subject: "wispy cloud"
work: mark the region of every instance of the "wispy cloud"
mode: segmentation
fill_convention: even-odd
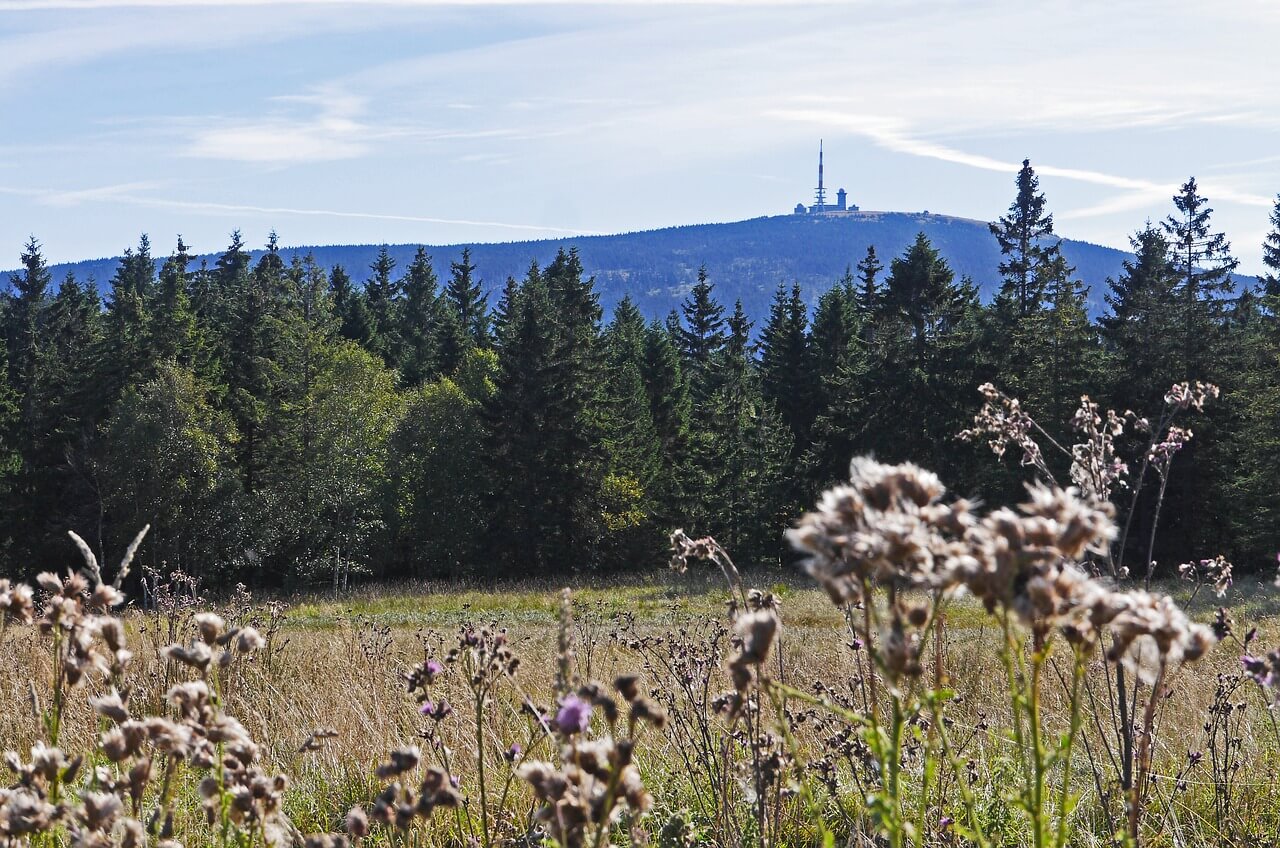
[[[316,107],[318,115],[301,119],[279,116],[255,122],[209,126],[196,129],[183,155],[190,157],[264,163],[299,163],[357,158],[368,152],[368,128],[357,120],[364,108],[363,99],[334,92],[276,98],[278,102]]]
[[[225,203],[173,199],[134,194],[130,191],[147,187],[151,184],[124,184],[76,190],[43,189],[0,186],[0,194],[28,197],[46,205],[69,206],[99,202],[224,215],[255,215],[321,217],[451,225],[511,230],[524,232],[575,235],[600,235],[597,231],[532,223],[520,223],[357,211]]]

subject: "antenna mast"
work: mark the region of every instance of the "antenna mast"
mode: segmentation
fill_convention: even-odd
[[[818,211],[824,211],[826,206],[825,198],[826,198],[823,182],[823,153],[822,140],[820,139],[818,178],[818,185],[816,189],[816,206]]]

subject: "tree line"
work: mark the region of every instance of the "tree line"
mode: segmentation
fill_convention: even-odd
[[[355,574],[456,578],[647,567],[658,559],[671,527],[714,536],[747,565],[779,560],[781,529],[859,454],[919,462],[990,503],[1012,499],[1025,475],[957,439],[978,406],[977,385],[989,381],[1019,398],[1054,438],[1070,441],[1069,419],[1084,393],[1119,410],[1156,413],[1170,383],[1188,379],[1219,383],[1223,397],[1200,421],[1166,493],[1162,558],[1229,555],[1242,565],[1274,560],[1280,516],[1280,379],[1280,200],[1263,248],[1267,274],[1254,286],[1238,286],[1231,249],[1193,178],[1180,188],[1167,219],[1136,231],[1123,273],[1107,282],[1105,316],[1091,322],[1086,289],[1064,258],[1034,169],[1025,161],[1009,211],[990,227],[1002,250],[1000,294],[986,304],[922,233],[900,257],[880,257],[873,247],[811,305],[796,285],[779,285],[764,326],[755,327],[740,303],[721,304],[705,271],[666,320],[647,320],[628,297],[606,318],[574,250],[507,282],[491,305],[468,251],[441,276],[423,249],[401,269],[383,249],[360,285],[343,267],[324,268],[308,257],[284,262],[274,235],[256,263],[237,232],[214,264],[195,263],[181,237],[167,258],[156,257],[146,236],[123,256],[104,303],[92,281],[53,280],[34,236],[0,306],[0,559],[3,573],[22,574],[64,561],[68,528],[106,550],[118,550],[144,523],[153,526],[142,559],[155,570],[180,569],[214,579],[296,587]]]

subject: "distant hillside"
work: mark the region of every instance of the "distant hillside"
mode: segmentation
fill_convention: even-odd
[[[874,244],[886,265],[923,230],[959,275],[969,275],[989,299],[998,285],[999,249],[985,222],[927,213],[862,212],[836,217],[785,215],[720,224],[691,225],[617,235],[576,237],[534,241],[470,245],[479,273],[491,290],[499,289],[508,276],[523,277],[531,262],[546,265],[560,248],[577,247],[587,272],[595,276],[603,307],[610,309],[628,292],[647,316],[660,317],[676,307],[694,281],[699,267],[705,265],[722,301],[728,304],[739,298],[756,321],[766,316],[771,295],[779,282],[799,281],[811,302],[863,256],[868,245]],[[1098,311],[1106,278],[1119,273],[1125,252],[1083,242],[1064,240],[1063,253],[1090,287],[1093,310]],[[323,266],[343,265],[357,282],[366,278],[379,245],[340,245],[285,248],[285,255],[312,253]],[[104,259],[55,266],[55,280],[72,270],[79,279],[94,278],[105,292],[118,260]],[[449,262],[458,258],[463,245],[427,246],[442,279],[447,275]],[[401,269],[408,264],[417,245],[394,245],[389,248]],[[158,253],[170,247],[158,242]],[[200,257],[212,262],[216,253]]]

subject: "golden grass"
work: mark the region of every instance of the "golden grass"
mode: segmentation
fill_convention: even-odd
[[[227,707],[262,745],[266,764],[293,777],[286,808],[301,831],[334,830],[351,804],[367,801],[377,790],[371,771],[392,747],[420,740],[425,723],[405,693],[401,675],[431,650],[442,654],[458,627],[468,622],[508,628],[513,649],[524,659],[517,678],[520,689],[539,704],[548,702],[554,678],[560,585],[548,582],[514,581],[462,590],[440,584],[363,588],[341,597],[315,595],[292,599],[274,648],[229,677],[223,691]],[[678,576],[657,573],[640,577],[575,580],[577,673],[603,682],[639,668],[639,657],[614,635],[626,623],[632,636],[664,636],[724,613],[729,591],[705,574]],[[964,700],[952,711],[959,728],[976,726],[984,715],[993,731],[976,734],[970,751],[985,780],[998,781],[1010,705],[989,619],[972,601],[958,600],[949,607],[945,672]],[[799,575],[749,574],[746,582],[771,589],[780,599],[783,629],[782,646],[786,682],[807,690],[815,680],[839,688],[857,672],[841,613]],[[0,748],[24,751],[42,734],[37,713],[48,697],[49,647],[31,628],[9,627],[0,638]],[[1222,646],[1204,661],[1173,678],[1157,741],[1156,773],[1173,775],[1191,750],[1202,748],[1203,725],[1218,673],[1237,670],[1239,652]],[[161,712],[164,692],[176,673],[158,657],[164,622],[135,610],[126,616],[135,653],[133,703]],[[637,759],[664,816],[687,803],[677,753],[662,734],[651,731]],[[1241,803],[1265,806],[1280,794],[1251,784],[1267,783],[1277,753],[1269,747],[1266,710],[1251,708],[1241,744],[1247,792]],[[459,774],[472,773],[475,729],[466,716],[468,689],[448,675],[440,689],[459,713],[442,725]],[[1274,594],[1245,590],[1234,614],[1261,625],[1260,645],[1275,644],[1280,628]],[[491,751],[524,739],[526,723],[510,703],[490,715],[485,731]],[[99,725],[81,697],[75,697],[65,726],[69,749],[83,748]],[[1082,816],[1089,816],[1094,779],[1082,755],[1075,764]],[[299,751],[311,730],[332,727],[338,734],[313,753]],[[1212,599],[1197,597],[1192,610],[1202,621],[1212,616]],[[1052,714],[1066,699],[1058,687],[1049,686],[1046,698]],[[526,816],[529,798],[518,788],[511,804]],[[1204,819],[1183,797],[1184,819]],[[818,742],[802,732],[802,743],[816,755]],[[1106,713],[1105,695],[1099,690],[1098,712]]]

